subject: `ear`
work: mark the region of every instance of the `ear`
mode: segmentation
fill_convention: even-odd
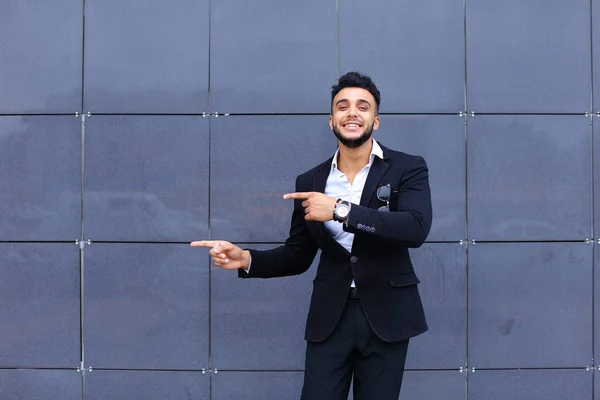
[[[329,117],[329,126],[332,131],[333,129],[333,118],[331,114]]]
[[[374,120],[373,125],[373,130],[377,130],[379,126],[379,115],[377,115]]]

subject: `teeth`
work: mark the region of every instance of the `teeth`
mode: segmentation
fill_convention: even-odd
[[[346,125],[348,128],[356,128],[359,126],[356,124],[350,124]]]

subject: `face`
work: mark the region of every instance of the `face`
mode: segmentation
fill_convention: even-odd
[[[340,143],[350,148],[356,148],[367,142],[370,138],[373,131],[378,129],[379,123],[379,117],[377,114],[376,103],[374,98],[369,91],[361,88],[344,88],[333,98],[332,109],[329,124]]]

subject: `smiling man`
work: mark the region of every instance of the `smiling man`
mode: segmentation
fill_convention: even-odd
[[[309,268],[317,252],[321,248],[321,256],[313,288],[305,335],[307,343],[304,381],[302,400],[347,400],[350,384],[354,378],[354,400],[397,400],[401,387],[409,339],[427,330],[423,309],[417,286],[419,281],[411,263],[408,249],[421,246],[428,236],[432,218],[431,199],[427,167],[423,158],[388,149],[373,139],[371,134],[379,128],[380,92],[370,78],[353,71],[341,77],[333,89],[329,124],[338,141],[338,149],[332,158],[296,178],[296,192],[284,195],[284,200],[294,199],[294,208],[289,236],[284,245],[268,251],[244,250],[229,242],[220,240],[192,242],[192,246],[209,247],[214,264],[225,269],[238,270],[241,278],[268,278],[301,274]]]

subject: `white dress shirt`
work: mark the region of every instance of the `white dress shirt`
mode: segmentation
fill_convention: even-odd
[[[333,158],[330,172],[326,182],[324,194],[337,199],[339,198],[354,204],[359,204],[366,181],[371,167],[376,156],[383,160],[383,151],[377,142],[373,138],[369,163],[357,173],[352,183],[350,182],[345,174],[338,170],[338,161],[339,148],[336,152]],[[354,236],[354,234],[344,231],[341,223],[331,220],[324,223],[327,232],[341,245],[349,252],[351,253]],[[355,287],[355,282],[352,281],[351,287]]]

